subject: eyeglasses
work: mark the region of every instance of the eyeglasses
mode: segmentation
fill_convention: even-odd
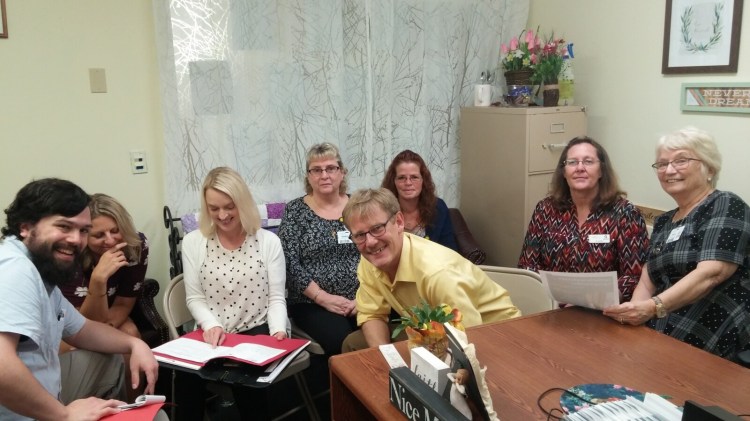
[[[404,175],[400,175],[402,176],[397,176],[395,180],[396,180],[397,183],[405,183],[409,181],[413,183],[421,182],[422,181],[422,177],[421,176],[413,175],[408,176]]]
[[[650,166],[658,172],[665,172],[670,164],[676,170],[680,170],[685,169],[689,165],[690,161],[697,161],[701,162],[701,159],[689,158],[678,158],[671,161],[663,162],[656,162]]]
[[[338,166],[328,166],[324,168],[319,168],[319,167],[308,169],[308,174],[318,177],[322,176],[323,172],[327,173],[328,175],[337,173],[340,169],[340,167]]]
[[[367,234],[369,234],[373,237],[381,237],[386,231],[386,227],[395,214],[394,212],[384,223],[377,224],[373,226],[367,231],[355,234],[350,233],[349,238],[356,244],[363,244],[366,240]]]
[[[600,162],[599,160],[588,159],[580,160],[573,159],[563,160],[563,166],[567,166],[568,167],[573,168],[577,167],[579,163],[581,163],[586,167],[590,167]]]

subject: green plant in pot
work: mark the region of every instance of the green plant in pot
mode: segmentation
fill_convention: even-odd
[[[395,320],[401,324],[393,331],[392,338],[396,338],[403,330],[407,333],[409,349],[416,347],[423,346],[440,359],[444,359],[448,348],[448,338],[443,324],[449,322],[459,330],[464,330],[462,323],[462,315],[459,310],[443,303],[436,306],[432,306],[422,299],[420,305],[406,309],[407,315]]]
[[[565,41],[561,39],[556,39],[551,35],[547,42],[544,43],[538,56],[536,65],[534,67],[534,72],[531,77],[532,82],[543,86],[543,90],[544,106],[556,106],[559,98],[559,94],[558,77],[562,69],[565,46]]]

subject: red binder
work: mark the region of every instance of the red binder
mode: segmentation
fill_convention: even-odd
[[[211,345],[203,342],[203,330],[196,330],[160,346],[152,350],[156,359],[163,362],[197,370],[204,366],[210,361],[217,358],[226,358],[257,366],[264,366],[281,358],[292,352],[306,347],[311,341],[307,340],[288,338],[280,340],[268,335],[256,335],[226,334],[225,342],[219,347],[211,350]]]

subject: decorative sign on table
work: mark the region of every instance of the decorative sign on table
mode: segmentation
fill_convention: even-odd
[[[738,113],[750,113],[750,83],[683,83],[681,89],[681,110],[686,111],[715,112]]]
[[[410,420],[427,420],[431,421],[448,420],[466,420],[497,421],[498,417],[493,408],[487,385],[484,379],[486,368],[481,368],[477,359],[473,343],[469,343],[465,333],[456,329],[449,323],[445,323],[449,344],[449,350],[445,361],[433,356],[423,347],[411,349],[412,369],[401,367],[391,368],[389,379],[389,395],[391,403]],[[446,377],[450,380],[444,383],[440,377]]]
[[[443,393],[449,380],[448,375],[450,368],[446,363],[433,354],[426,347],[418,347],[411,349],[411,370],[416,376],[439,394]]]

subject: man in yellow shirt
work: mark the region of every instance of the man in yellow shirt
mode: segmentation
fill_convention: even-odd
[[[507,291],[492,281],[483,271],[454,251],[429,240],[404,232],[404,219],[395,196],[385,188],[359,190],[352,195],[343,211],[344,224],[350,229],[350,237],[362,255],[357,272],[360,284],[356,296],[357,321],[361,329],[349,335],[342,346],[344,352],[390,343],[390,330],[387,322],[392,309],[402,315],[407,315],[406,309],[419,304],[422,299],[432,306],[445,303],[460,310],[463,316],[463,324],[467,327],[520,316],[521,312],[513,305]]]

